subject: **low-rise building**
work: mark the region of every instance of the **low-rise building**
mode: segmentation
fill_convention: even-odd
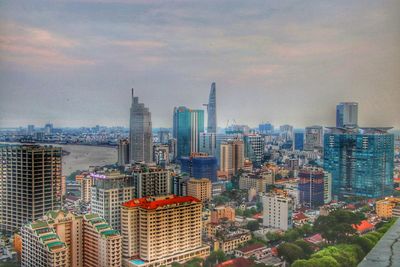
[[[229,206],[216,206],[211,212],[211,223],[213,223],[218,224],[222,218],[228,221],[232,221],[232,223],[235,219],[235,209]]]
[[[237,249],[241,244],[245,243],[251,239],[251,233],[249,230],[245,229],[238,229],[238,230],[230,232],[225,232],[221,233],[221,238],[215,240],[214,245],[214,250],[218,250],[219,249],[228,254],[233,253],[235,249]]]
[[[397,206],[395,205],[400,205],[400,198],[389,197],[382,200],[377,201],[376,204],[376,213],[379,217],[387,219],[393,217],[393,209]]]

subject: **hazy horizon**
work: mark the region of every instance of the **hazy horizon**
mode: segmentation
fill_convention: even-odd
[[[99,125],[112,126],[128,126],[131,88],[135,88],[135,95],[151,110],[153,127],[171,127],[173,107],[182,105],[197,109],[207,102],[211,83],[215,81],[217,89],[217,121],[219,127],[225,127],[228,120],[254,127],[260,123],[269,121],[276,127],[283,124],[290,124],[297,128],[313,125],[335,126],[335,107],[338,102],[354,101],[359,103],[359,126],[392,126],[399,130],[400,124],[398,103],[400,99],[400,30],[399,1],[256,1],[251,3],[239,1],[136,1],[118,0],[26,1],[1,1],[0,6],[0,127],[15,127],[33,124],[39,126],[51,121],[57,127],[74,127]]]

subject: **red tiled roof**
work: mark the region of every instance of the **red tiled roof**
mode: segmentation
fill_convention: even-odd
[[[276,247],[272,247],[271,250],[271,254],[274,256],[278,256],[278,251]]]
[[[201,202],[198,199],[191,196],[178,196],[172,195],[172,197],[170,198],[163,199],[153,200],[149,197],[145,198],[141,198],[133,199],[123,204],[122,205],[126,207],[140,207],[146,209],[157,209],[157,208],[165,206],[174,204],[178,204],[188,202]]]
[[[265,247],[263,244],[253,244],[239,249],[238,250],[244,253],[245,253],[255,250]]]
[[[240,257],[241,258],[237,258],[226,261],[219,264],[215,267],[246,267],[251,266],[253,262],[251,260]]]
[[[260,213],[255,214],[252,218],[255,219],[261,219],[262,218],[262,214]]]
[[[322,242],[323,240],[322,236],[320,235],[322,234],[316,234],[314,235],[303,239],[306,241],[313,244],[317,244]]]
[[[300,213],[295,214],[293,220],[304,220],[309,218],[304,214],[305,213],[300,212]]]
[[[358,225],[353,224],[352,227],[356,230],[360,232],[367,231],[365,230],[370,230],[374,229],[374,225],[373,225],[366,220],[364,220]]]
[[[398,188],[395,188],[395,190],[400,191],[400,187],[396,187]]]

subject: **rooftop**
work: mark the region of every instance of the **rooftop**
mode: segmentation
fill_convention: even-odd
[[[362,220],[364,221],[361,221],[361,223],[357,225],[353,224],[352,227],[356,230],[360,232],[367,231],[365,230],[370,230],[374,228],[374,225],[373,225],[366,220]]]
[[[138,207],[146,209],[151,210],[166,206],[187,203],[194,203],[194,202],[198,203],[201,201],[191,196],[181,196],[169,195],[171,196],[166,196],[161,198],[157,198],[149,197],[133,199],[123,204],[122,205],[129,208]]]
[[[266,247],[262,244],[253,244],[239,249],[238,250],[244,253],[250,252],[256,250],[263,248],[264,248]]]

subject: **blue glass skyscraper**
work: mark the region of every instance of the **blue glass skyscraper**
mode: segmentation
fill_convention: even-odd
[[[295,142],[294,147],[295,145],[295,150],[303,150],[304,146],[304,133],[300,132],[296,132],[298,133],[294,133],[295,137]]]
[[[181,167],[181,172],[186,173],[191,177],[199,179],[203,178],[207,178],[214,182],[217,181],[217,159],[213,156],[208,156],[205,154],[194,154],[189,157],[181,157],[180,161]]]
[[[190,155],[199,151],[199,134],[204,131],[204,110],[196,110],[190,109],[186,107],[180,106],[182,107],[175,107],[173,117],[173,136],[177,141],[177,158]]]
[[[332,174],[332,187],[333,195],[340,199],[352,196],[371,198],[377,198],[389,195],[391,194],[393,187],[394,149],[394,135],[387,132],[390,128],[333,128],[328,128],[328,132],[324,136],[324,169]]]

